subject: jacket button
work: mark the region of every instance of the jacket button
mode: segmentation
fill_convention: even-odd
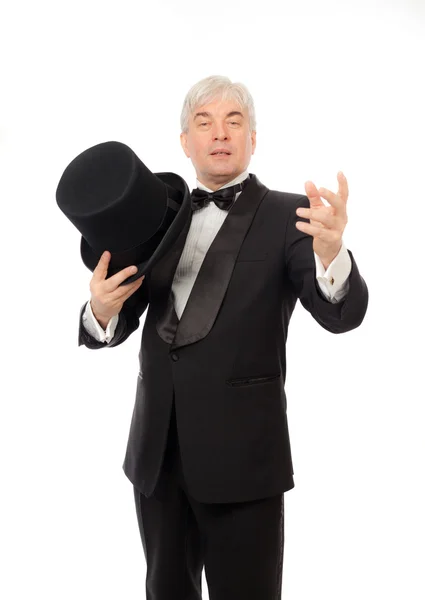
[[[173,354],[172,352],[171,357],[173,361],[178,361],[179,359],[179,358],[178,354],[174,353]]]

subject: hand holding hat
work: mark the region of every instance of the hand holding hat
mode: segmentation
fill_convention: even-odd
[[[110,252],[106,251],[102,255],[99,262],[94,270],[90,285],[91,298],[90,302],[93,314],[102,327],[105,329],[110,319],[120,312],[124,303],[142,284],[145,277],[144,275],[131,283],[124,285],[120,285],[137,271],[137,267],[133,266],[127,267],[108,279],[106,277],[111,256]]]

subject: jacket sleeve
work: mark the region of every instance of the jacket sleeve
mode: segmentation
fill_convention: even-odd
[[[149,274],[147,274],[142,284],[124,303],[119,315],[119,317],[113,337],[109,343],[99,341],[90,334],[84,326],[82,319],[85,310],[86,302],[80,310],[78,338],[78,346],[84,345],[90,349],[96,349],[117,346],[123,342],[139,327],[141,315],[145,312],[150,300],[149,287]]]
[[[299,207],[310,208],[310,203],[307,196],[301,196],[292,203],[289,210],[285,240],[285,260],[286,274],[295,293],[304,307],[322,327],[333,333],[342,333],[357,328],[363,321],[368,305],[368,289],[364,280],[361,276],[351,251],[347,249],[352,263],[351,270],[348,280],[348,294],[338,302],[332,303],[325,298],[321,291],[316,278],[316,266],[314,257],[312,236],[297,229],[295,223],[299,220],[309,223],[309,220],[298,216],[295,211]]]

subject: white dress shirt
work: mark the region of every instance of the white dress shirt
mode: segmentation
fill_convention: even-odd
[[[217,207],[213,201],[206,206],[193,212],[191,223],[184,247],[176,270],[172,285],[175,310],[180,319],[206,254],[210,246],[226,217],[228,212]],[[348,291],[348,279],[351,269],[351,259],[343,242],[340,251],[326,270],[317,254],[314,253],[316,268],[316,275],[319,287],[328,301],[335,303],[342,299]],[[90,301],[88,301],[83,315],[83,324],[87,331],[97,340],[108,343],[113,338],[119,315],[112,317],[104,330],[95,318],[91,308]],[[247,170],[226,184],[220,189],[234,185],[241,182],[249,176]],[[200,189],[213,192],[200,182],[196,179],[196,186]],[[242,192],[238,192],[236,199]]]

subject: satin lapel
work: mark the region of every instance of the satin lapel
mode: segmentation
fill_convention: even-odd
[[[165,342],[170,343],[173,341],[177,328],[179,320],[174,308],[173,295],[171,287],[176,269],[182,253],[190,226],[192,215],[189,195],[189,201],[182,208],[182,213],[181,218],[186,220],[177,239],[172,247],[163,258],[163,259],[152,268],[150,276],[151,299],[150,303],[156,316],[156,327],[159,335]]]
[[[251,174],[251,180],[232,207],[206,254],[177,328],[176,334],[171,349],[197,342],[206,336],[212,328],[229,284],[239,251],[260,203],[269,189],[258,181],[255,175]]]

